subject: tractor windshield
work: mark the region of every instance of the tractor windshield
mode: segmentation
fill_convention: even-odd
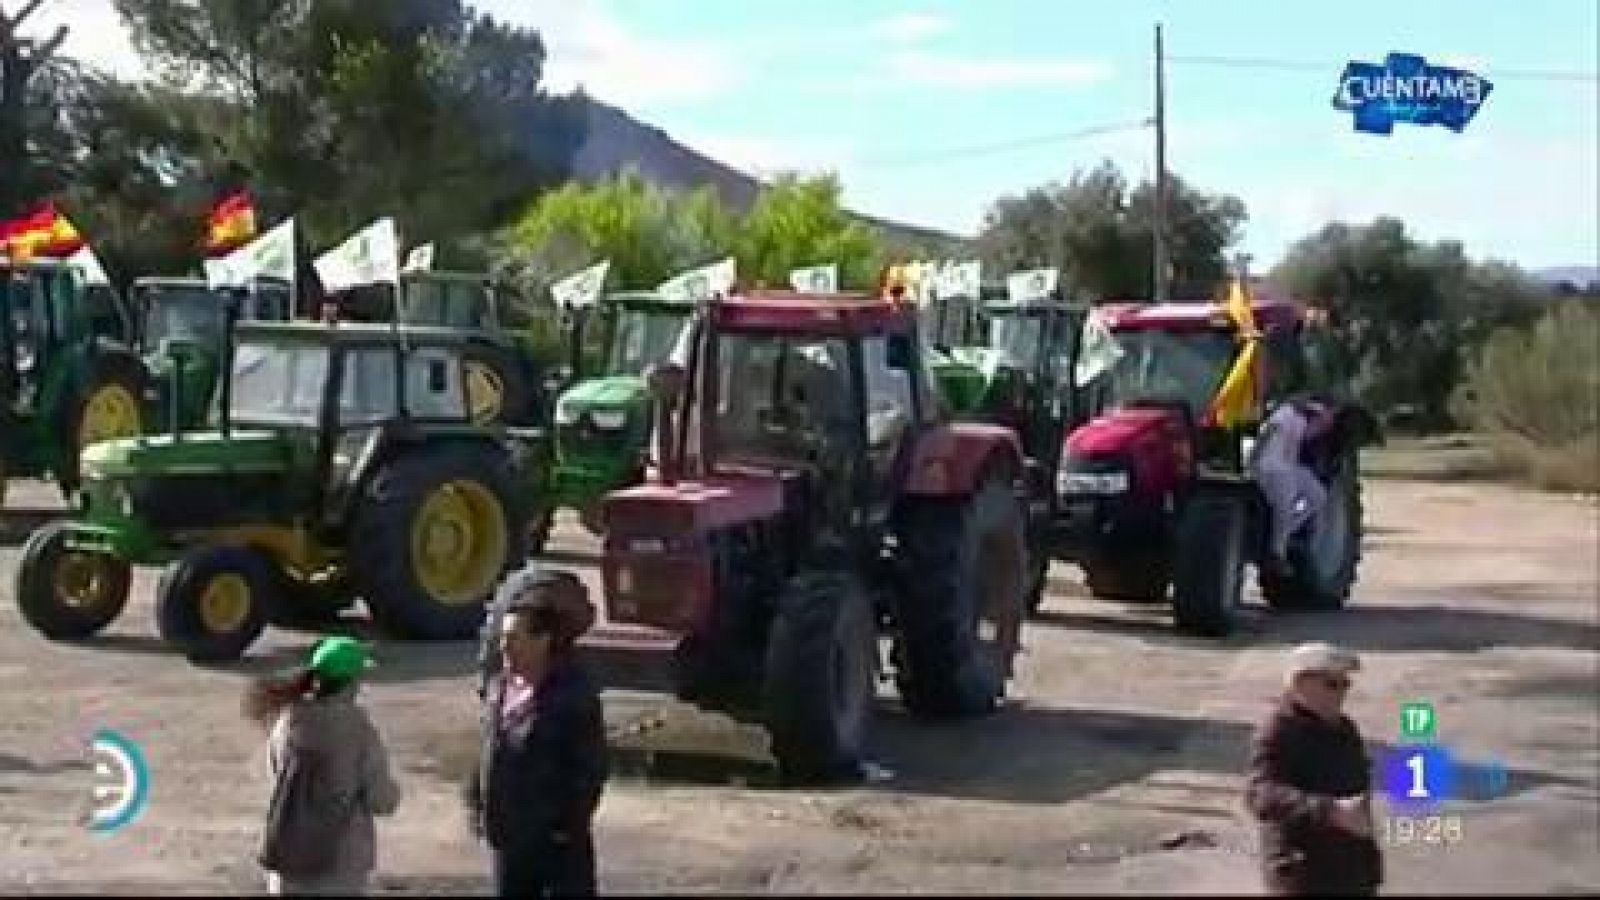
[[[232,373],[230,416],[237,422],[270,425],[295,425],[313,427],[318,424],[329,370],[330,349],[325,345],[308,342],[290,342],[278,343],[241,341],[236,348]]]
[[[480,282],[411,276],[405,281],[403,318],[406,323],[465,329],[487,328],[491,326],[489,290]]]
[[[830,449],[840,448],[852,428],[852,388],[849,372],[847,343],[841,339],[811,338],[753,334],[724,334],[719,340],[719,365],[716,373],[718,401],[713,422],[720,459],[774,459],[811,461]]]
[[[1012,312],[991,312],[989,320],[989,346],[999,363],[1030,372],[1042,348],[1043,328],[1043,318]]]
[[[1235,356],[1237,345],[1232,332],[1209,329],[1173,331],[1154,329],[1128,329],[1116,331],[1115,338],[1122,352],[1103,380],[1104,393],[1101,406],[1110,407],[1145,401],[1181,402],[1196,416],[1200,416],[1213,397]]]
[[[222,299],[203,285],[189,286],[165,286],[150,288],[145,295],[147,303],[143,333],[146,346],[153,348],[168,340],[182,340],[208,346],[219,345],[224,324],[224,308]]]
[[[608,370],[610,374],[641,375],[649,365],[665,359],[671,354],[688,318],[687,311],[663,309],[624,309],[619,311]]]

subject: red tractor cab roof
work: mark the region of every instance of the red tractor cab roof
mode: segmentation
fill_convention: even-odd
[[[760,291],[733,295],[710,305],[710,321],[716,328],[731,330],[760,330],[847,335],[867,334],[908,329],[916,319],[915,307],[872,295],[856,293],[823,294],[771,291]]]
[[[1097,312],[1112,330],[1181,330],[1232,329],[1234,324],[1223,306],[1215,303],[1183,303],[1147,304],[1124,301],[1115,301],[1098,306]],[[1259,299],[1252,303],[1252,310],[1258,327],[1264,330],[1289,327],[1302,319],[1303,307],[1290,301],[1275,299]]]

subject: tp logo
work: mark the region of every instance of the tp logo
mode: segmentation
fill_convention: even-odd
[[[148,799],[149,771],[142,753],[137,744],[118,732],[102,728],[93,737],[90,748],[94,763],[97,780],[92,789],[93,802],[88,824],[89,830],[106,833],[115,831],[132,822],[142,811]]]
[[[1422,126],[1441,125],[1457,133],[1462,132],[1479,111],[1493,87],[1487,79],[1463,69],[1429,65],[1421,55],[1390,53],[1382,64],[1351,61],[1341,75],[1338,89],[1333,99],[1334,109],[1353,112],[1353,127],[1357,132],[1390,135],[1396,122]]]

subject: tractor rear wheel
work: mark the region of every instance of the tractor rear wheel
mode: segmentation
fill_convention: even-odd
[[[399,636],[427,640],[458,640],[474,638],[482,621],[486,604],[505,571],[526,559],[527,530],[516,504],[511,462],[506,455],[486,445],[455,443],[420,449],[392,459],[370,478],[354,518],[350,550],[350,569],[375,623]]]
[[[71,392],[58,420],[59,434],[64,437],[55,478],[69,503],[79,484],[79,463],[83,449],[95,443],[113,439],[138,436],[142,433],[144,396],[147,380],[145,371],[136,357],[119,353],[95,357],[89,370]]]
[[[763,683],[765,717],[774,755],[785,781],[814,782],[854,777],[859,771],[876,692],[876,632],[872,601],[855,577],[846,572],[802,572],[789,580],[781,593],[766,652]]]
[[[1315,519],[1291,541],[1289,556],[1292,572],[1287,578],[1262,569],[1259,582],[1265,601],[1273,608],[1281,610],[1334,610],[1342,608],[1347,602],[1357,577],[1363,534],[1363,504],[1356,456],[1352,453],[1343,460],[1330,486],[1327,504]]]
[[[474,423],[481,425],[500,423],[511,425],[535,425],[531,388],[516,356],[505,348],[485,343],[472,343],[462,349],[469,411]]]
[[[72,549],[66,545],[72,525],[59,522],[46,525],[33,533],[24,545],[17,571],[16,594],[22,616],[29,625],[51,640],[80,640],[96,634],[117,618],[125,607],[129,597],[131,568],[126,561],[103,553]]]
[[[1134,603],[1158,603],[1166,600],[1172,577],[1172,562],[1165,552],[1150,552],[1132,551],[1118,554],[1106,554],[1084,563],[1083,568],[1088,589],[1094,597]]]
[[[1025,613],[1028,555],[1022,508],[1008,478],[991,474],[970,497],[959,501],[918,501],[907,508],[905,533],[900,536],[908,579],[898,598],[899,636],[897,683],[904,704],[915,714],[932,717],[962,717],[991,713],[1002,699],[1020,643],[1020,633]]]
[[[1200,488],[1184,505],[1178,522],[1174,558],[1172,599],[1175,622],[1179,631],[1211,637],[1222,637],[1232,633],[1243,592],[1245,553],[1245,510],[1240,499],[1225,492]]]
[[[279,603],[272,560],[253,547],[218,545],[192,550],[166,569],[160,580],[157,593],[157,622],[159,635],[194,662],[221,662],[239,659],[265,629],[269,616]]]

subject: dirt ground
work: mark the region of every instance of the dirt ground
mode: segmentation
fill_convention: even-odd
[[[1386,891],[1397,893],[1600,892],[1600,730],[1597,726],[1597,520],[1594,502],[1488,485],[1369,480],[1369,545],[1354,606],[1340,614],[1273,616],[1253,607],[1241,633],[1225,642],[1177,637],[1160,611],[1098,603],[1084,595],[1075,571],[1057,566],[1043,617],[1029,626],[1013,704],[990,719],[959,726],[929,727],[904,720],[886,690],[875,748],[885,778],[854,790],[784,791],[770,788],[757,735],[650,695],[608,691],[608,712],[618,725],[659,718],[659,728],[619,740],[619,777],[609,786],[598,824],[602,889],[613,892],[718,892],[1209,893],[1259,890],[1252,828],[1240,809],[1241,770],[1250,729],[1274,693],[1282,651],[1298,641],[1322,637],[1355,646],[1365,657],[1351,709],[1377,753],[1397,740],[1402,700],[1429,699],[1439,715],[1439,740],[1470,765],[1501,761],[1509,775],[1500,791],[1470,766],[1459,776],[1460,843],[1390,848]],[[24,627],[11,596],[16,544],[56,504],[48,488],[28,484],[12,491],[0,554],[0,892],[254,893],[262,884],[251,860],[264,798],[261,737],[236,712],[244,675],[288,664],[312,637],[272,630],[242,665],[199,669],[164,651],[155,638],[149,603],[155,572],[140,572],[131,609],[100,638],[83,646],[49,644]],[[486,862],[463,828],[457,786],[472,751],[471,647],[386,645],[366,697],[391,747],[406,793],[399,815],[381,824],[379,890],[394,893],[469,893],[487,890]],[[153,770],[150,805],[133,825],[105,836],[80,825],[94,783],[84,744],[98,727],[114,727],[140,742]],[[596,545],[569,522],[558,533],[553,551],[560,562],[588,570]]]

